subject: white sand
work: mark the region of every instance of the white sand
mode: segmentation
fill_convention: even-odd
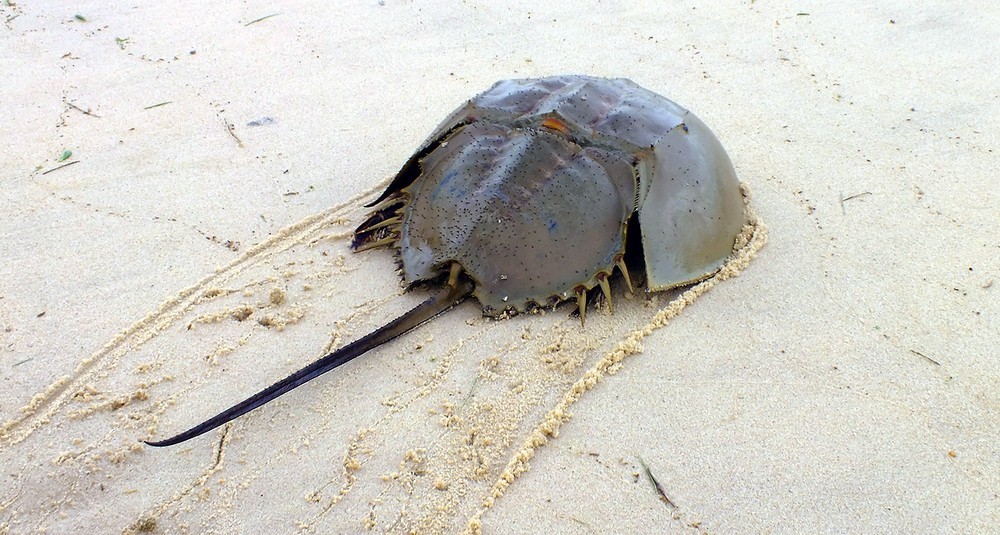
[[[994,2],[882,2],[880,6],[756,1],[730,6],[562,2],[489,5],[371,0],[363,3],[161,3],[153,5],[41,2],[0,6],[0,125],[0,392],[0,533],[458,532],[480,526],[484,532],[988,532],[1000,523],[1000,191],[998,187],[1000,12]],[[347,240],[370,198],[450,109],[498,79],[561,73],[627,77],[692,109],[721,138],[770,230],[770,242],[740,276],[721,283],[641,342],[642,352],[629,356],[571,406],[571,414],[523,466],[525,444],[584,375],[652,319],[671,297],[619,299],[614,315],[592,312],[583,330],[567,305],[550,314],[484,321],[473,302],[217,431],[171,449],[147,448],[138,441],[177,432],[406,310],[425,295],[400,289],[390,252],[349,253]],[[642,459],[668,498],[661,498],[644,473]],[[528,469],[507,485],[508,468]]]

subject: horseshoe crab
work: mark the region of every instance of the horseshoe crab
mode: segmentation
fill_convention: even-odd
[[[371,215],[355,231],[352,246],[357,252],[386,245],[397,248],[404,283],[440,282],[444,288],[414,309],[368,335],[337,350],[189,430],[149,445],[164,446],[180,443],[222,425],[404,333],[473,295],[481,303],[485,315],[496,317],[575,299],[582,323],[586,314],[587,292],[599,286],[610,308],[611,296],[609,281],[617,268],[631,292],[632,288],[627,259],[638,265],[647,293],[698,282],[717,271],[732,251],[737,237],[746,221],[741,187],[726,152],[707,126],[683,107],[630,81],[573,75],[501,81],[464,104],[443,121],[409,158],[387,188],[371,205]]]

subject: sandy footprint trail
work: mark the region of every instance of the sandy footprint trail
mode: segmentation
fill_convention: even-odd
[[[194,286],[177,294],[37,395],[0,432],[0,455],[9,471],[19,474],[0,502],[0,530],[66,533],[86,528],[128,532],[286,532],[292,530],[324,532],[409,532],[476,531],[489,522],[489,509],[528,466],[531,458],[569,420],[571,404],[640,348],[641,339],[664,324],[697,296],[742,269],[767,238],[762,224],[748,227],[741,251],[719,275],[684,292],[667,293],[650,300],[629,296],[619,282],[614,315],[592,311],[583,330],[566,305],[553,312],[495,321],[482,318],[478,304],[472,299],[415,331],[211,433],[170,449],[148,448],[138,441],[178,432],[395,317],[425,298],[424,291],[403,292],[387,249],[352,255],[348,247],[351,232],[364,213],[360,201],[379,188],[285,229]]]

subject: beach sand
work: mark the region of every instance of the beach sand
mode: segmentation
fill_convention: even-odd
[[[622,533],[995,532],[1000,520],[1000,194],[996,185],[1000,123],[1000,9],[991,2],[849,3],[744,2],[740,4],[523,2],[492,4],[376,0],[352,3],[173,2],[146,6],[118,3],[6,2],[0,9],[3,141],[0,145],[0,533]],[[582,328],[571,305],[497,321],[484,317],[473,299],[391,343],[217,430],[165,450],[141,444],[179,432],[413,307],[428,293],[402,288],[391,250],[351,253],[350,236],[370,202],[423,139],[453,108],[499,79],[566,73],[628,78],[693,110],[722,140],[763,224],[723,276],[690,288],[648,296],[630,295],[618,281],[614,314],[594,308]]]

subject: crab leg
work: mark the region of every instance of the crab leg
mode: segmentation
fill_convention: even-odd
[[[148,445],[157,447],[168,446],[180,443],[212,430],[258,407],[331,370],[338,367],[403,334],[435,316],[449,309],[471,295],[475,285],[467,278],[458,276],[458,264],[453,264],[450,283],[438,293],[398,318],[362,338],[327,355],[239,403],[182,433],[161,441],[143,441]]]
[[[607,276],[603,274],[599,274],[597,278],[602,291],[608,304],[609,312],[613,313],[613,308],[611,292],[610,287]]]
[[[624,257],[620,257],[616,262],[616,265],[622,273],[625,279],[629,292],[630,293],[634,293],[633,287],[627,267],[624,260]]]
[[[402,222],[402,216],[396,216],[394,217],[388,218],[380,222],[364,228],[364,232],[369,232],[377,229],[386,227],[398,224]]]
[[[398,235],[390,235],[390,236],[379,240],[365,243],[354,248],[355,252],[361,252],[382,246],[389,245],[393,243],[398,239]]]

